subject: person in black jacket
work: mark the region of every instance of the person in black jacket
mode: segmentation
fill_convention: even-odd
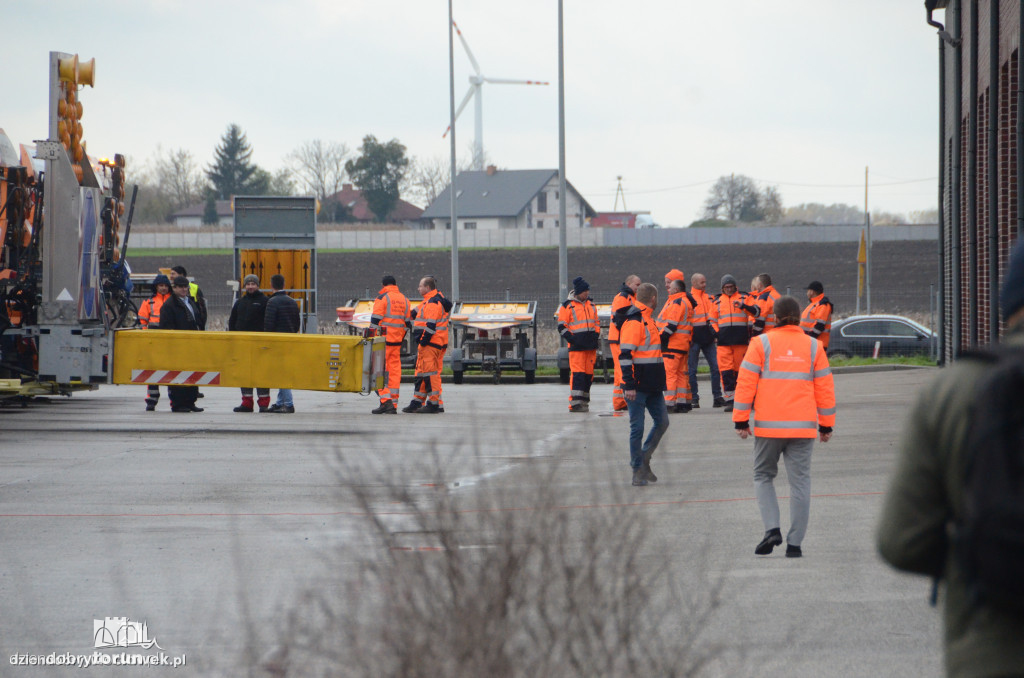
[[[199,312],[192,302],[189,296],[189,282],[184,276],[177,276],[172,283],[172,296],[167,299],[161,308],[160,319],[158,329],[165,330],[200,330]],[[198,386],[168,386],[172,412],[202,412],[204,408],[200,408],[195,405],[198,394]]]
[[[259,279],[254,273],[244,277],[244,293],[233,305],[229,318],[228,331],[264,332],[265,315],[268,299],[259,289]],[[242,404],[234,408],[233,412],[241,412],[250,413],[254,411],[254,404],[258,405],[259,412],[268,412],[270,404],[270,388],[256,388],[258,401],[254,403],[252,387],[241,387]]]
[[[271,283],[274,293],[267,302],[264,319],[264,331],[270,332],[293,333],[298,333],[300,329],[300,314],[297,302],[284,292],[285,280],[281,274],[275,274],[271,279]],[[291,388],[278,390],[277,402],[269,408],[269,412],[276,413],[295,413]]]

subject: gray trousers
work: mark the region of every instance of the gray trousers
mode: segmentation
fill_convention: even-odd
[[[790,490],[790,527],[786,540],[789,545],[800,546],[805,535],[809,519],[810,497],[810,468],[814,438],[773,438],[757,437],[754,446],[754,483],[757,500],[765,530],[780,528],[780,510],[773,481],[778,472],[778,464],[780,456],[784,458]]]

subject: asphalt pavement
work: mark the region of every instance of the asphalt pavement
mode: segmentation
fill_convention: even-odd
[[[148,669],[146,675],[244,675],[246,659],[270,651],[296,592],[332,572],[343,572],[355,563],[338,548],[354,544],[366,554],[382,547],[366,538],[367,508],[344,490],[359,487],[364,496],[393,481],[419,492],[443,492],[470,506],[492,490],[525,487],[538,472],[554,479],[558,510],[581,524],[588,513],[613,507],[648,526],[639,547],[645,559],[667,561],[680,588],[715,587],[722,601],[702,625],[701,643],[720,648],[720,660],[707,665],[705,675],[814,676],[940,675],[941,667],[940,613],[927,605],[930,582],[894,572],[878,559],[872,537],[904,416],[915,394],[935,372],[926,369],[836,374],[838,417],[833,441],[814,448],[811,522],[800,559],[752,554],[763,533],[752,487],[752,444],[735,436],[729,416],[710,406],[707,382],[699,383],[705,406],[689,414],[672,415],[670,428],[652,464],[660,481],[645,488],[631,488],[627,460],[628,418],[611,414],[611,386],[595,384],[590,414],[567,413],[567,385],[445,385],[445,414],[374,416],[375,397],[295,391],[296,414],[237,414],[238,390],[204,388],[203,413],[172,414],[164,394],[157,412],[145,413],[142,387],[119,386],[0,410],[0,676],[108,675],[114,669],[19,666],[20,657],[163,652],[170,661],[186,656],[185,670]],[[97,648],[96,632],[126,625],[136,633],[144,622],[148,647],[136,636]],[[431,540],[404,530],[398,517],[393,542],[419,548]],[[785,532],[788,527],[788,488],[782,468],[777,483]],[[384,494],[369,510],[387,514]],[[556,510],[550,505],[508,509]],[[411,389],[403,384],[403,405]]]

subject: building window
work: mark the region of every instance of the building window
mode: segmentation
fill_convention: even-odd
[[[477,228],[477,222],[464,222],[464,230],[476,230]]]
[[[536,228],[538,229],[542,229],[544,227],[544,223],[543,220],[537,220],[536,224]]]
[[[446,223],[445,221],[446,229],[447,230],[451,230],[451,223],[452,222],[448,221]]]
[[[555,227],[557,228],[561,227],[560,226],[559,220],[556,220],[555,223]]]
[[[537,211],[541,213],[547,213],[547,196],[546,192],[542,191],[537,196]]]

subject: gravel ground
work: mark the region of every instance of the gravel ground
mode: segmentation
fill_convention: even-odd
[[[594,299],[609,302],[627,274],[634,273],[662,288],[664,272],[680,267],[688,277],[696,271],[707,275],[709,291],[718,291],[722,274],[733,274],[745,290],[753,276],[767,271],[780,291],[788,289],[802,301],[806,284],[819,279],[836,308],[836,318],[853,314],[856,307],[857,266],[855,243],[797,243],[764,245],[586,248],[568,250],[569,278],[581,275],[589,281]],[[448,250],[392,250],[317,254],[320,321],[329,328],[333,322],[333,309],[350,298],[376,294],[382,274],[391,273],[407,296],[415,295],[419,278],[426,273],[438,276],[443,293],[450,291],[451,261]],[[542,331],[554,327],[551,318],[558,304],[558,251],[554,249],[491,249],[459,251],[461,296],[467,300],[504,300],[507,293],[513,300],[537,300]],[[938,242],[876,242],[872,255],[872,310],[911,316],[927,325],[930,318],[930,286],[938,283]],[[233,299],[224,282],[232,277],[231,255],[148,257],[141,251],[128,257],[134,272],[156,271],[159,266],[184,265],[203,289],[210,302],[215,327],[226,317]],[[541,352],[557,342],[553,336],[538,341]]]

